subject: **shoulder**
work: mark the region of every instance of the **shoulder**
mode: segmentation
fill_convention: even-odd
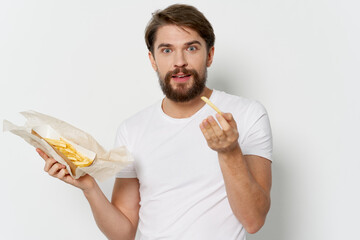
[[[221,106],[221,110],[225,112],[233,112],[234,114],[249,115],[255,115],[262,114],[266,113],[266,110],[264,106],[259,101],[252,99],[247,98],[240,96],[230,94],[222,91],[218,91],[214,90],[216,95],[216,102]]]
[[[229,112],[233,115],[238,127],[239,135],[239,142],[244,155],[254,155],[263,157],[272,161],[272,137],[271,128],[267,112],[263,104],[256,100],[250,99],[221,92],[218,95],[220,103],[224,105],[220,109],[225,112]]]
[[[131,135],[135,135],[136,133],[141,131],[147,124],[152,117],[153,116],[158,112],[158,108],[161,104],[161,100],[160,100],[155,103],[143,109],[130,117],[129,117],[122,122],[119,126],[117,130],[117,136],[121,136],[126,139]]]

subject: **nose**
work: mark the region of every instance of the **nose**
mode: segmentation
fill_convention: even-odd
[[[177,52],[175,55],[174,63],[174,67],[176,68],[180,68],[185,67],[188,65],[186,58],[183,52]]]

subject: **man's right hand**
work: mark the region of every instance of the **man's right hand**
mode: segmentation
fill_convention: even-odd
[[[137,178],[118,178],[116,179],[111,203],[103,193],[94,178],[87,174],[75,180],[69,173],[64,165],[59,163],[54,159],[50,157],[40,149],[35,149],[45,161],[45,166],[44,170],[50,175],[76,187],[82,189],[84,194],[90,205],[96,222],[101,231],[106,235],[108,239],[133,239],[135,238],[139,217],[140,199],[139,186],[139,182]]]
[[[66,166],[56,161],[55,159],[51,158],[44,152],[41,149],[37,148],[36,150],[41,157],[45,160],[45,165],[44,170],[51,176],[59,179],[78,188],[79,188],[84,191],[89,191],[95,187],[96,183],[96,182],[93,177],[87,174],[83,176],[78,179],[74,179],[69,173],[66,168]]]

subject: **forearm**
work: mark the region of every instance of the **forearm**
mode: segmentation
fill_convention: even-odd
[[[227,153],[218,153],[219,161],[223,176],[229,202],[234,214],[249,233],[253,233],[259,230],[264,223],[265,219],[270,207],[270,196],[258,183],[250,172],[244,157],[239,146],[232,151]]]
[[[83,192],[88,201],[92,210],[94,218],[100,230],[105,234],[108,239],[130,239],[135,239],[136,228],[127,217],[108,200],[101,190],[97,184],[91,189]]]
[[[218,152],[219,162],[223,176],[229,203],[234,214],[249,233],[255,233],[261,228],[265,221],[266,215],[270,207],[271,168],[269,162],[257,156],[245,157],[242,153],[238,142],[239,138],[239,133],[237,129],[237,125],[231,113],[215,114],[221,128],[217,123],[214,118],[210,116],[202,121],[200,128],[210,148]]]

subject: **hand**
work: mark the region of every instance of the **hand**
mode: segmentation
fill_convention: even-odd
[[[220,124],[221,128],[216,121],[212,116],[210,116],[202,121],[200,128],[210,148],[220,153],[230,152],[235,149],[239,147],[238,141],[239,135],[237,128],[237,125],[231,113],[224,113],[220,114],[216,114],[216,117]]]
[[[83,176],[78,179],[75,179],[71,176],[66,168],[66,166],[58,162],[54,159],[49,157],[46,153],[44,153],[41,149],[37,148],[36,150],[41,157],[45,160],[45,165],[44,169],[49,175],[59,179],[65,182],[81,189],[84,191],[87,191],[91,189],[95,186],[96,182],[95,182],[94,178],[87,174]]]

